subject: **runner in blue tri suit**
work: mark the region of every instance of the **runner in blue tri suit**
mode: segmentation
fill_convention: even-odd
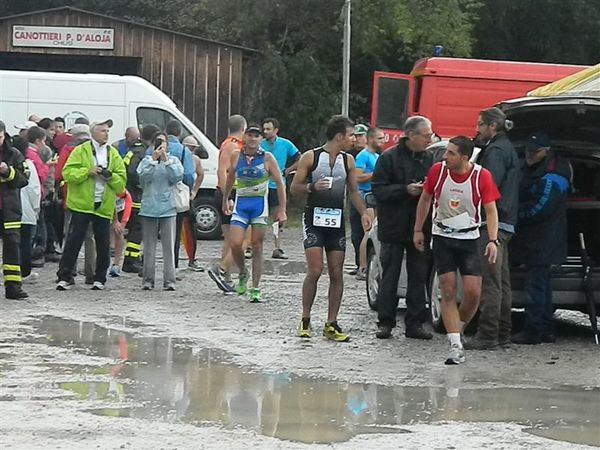
[[[252,229],[252,286],[249,291],[250,302],[261,302],[261,295],[259,284],[262,273],[263,257],[263,243],[269,215],[268,200],[268,187],[270,177],[276,182],[279,204],[276,219],[283,222],[287,220],[286,211],[286,197],[285,188],[277,162],[271,154],[260,149],[260,143],[262,139],[262,128],[257,125],[251,125],[244,132],[244,147],[239,151],[235,151],[232,155],[230,167],[236,169],[229,171],[224,191],[222,207],[225,214],[231,214],[230,231],[230,244],[233,258],[240,271],[238,282],[234,289],[240,296],[247,292],[248,273],[245,264],[243,245],[245,231],[250,225]],[[232,208],[227,200],[235,182],[236,188],[236,197]]]

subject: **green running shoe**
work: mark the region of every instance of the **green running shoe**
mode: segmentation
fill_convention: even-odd
[[[323,329],[323,335],[328,339],[338,342],[349,342],[350,338],[347,334],[343,332],[337,322],[326,322]]]
[[[261,292],[259,288],[253,288],[250,288],[249,294],[251,304],[252,303],[256,303],[261,302]]]
[[[235,292],[239,295],[244,295],[247,291],[247,284],[249,276],[248,272],[244,272],[239,274],[238,283],[235,287]]]

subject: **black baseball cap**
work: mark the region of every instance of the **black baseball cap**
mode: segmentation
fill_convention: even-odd
[[[258,135],[262,135],[263,132],[262,127],[256,124],[252,124],[248,126],[245,131],[244,134],[256,133]]]

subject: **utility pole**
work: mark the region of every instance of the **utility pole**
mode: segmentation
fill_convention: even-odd
[[[350,75],[350,55],[351,33],[351,0],[345,0],[344,7],[344,24],[343,47],[343,64],[342,99],[342,115],[348,116],[349,112]]]

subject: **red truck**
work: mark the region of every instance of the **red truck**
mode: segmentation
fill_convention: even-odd
[[[416,62],[410,74],[404,74],[374,71],[371,123],[383,129],[386,136],[386,147],[393,145],[402,135],[401,127],[406,118],[413,115],[424,115],[432,121],[434,132],[442,138],[447,138],[461,134],[468,136],[474,136],[478,112],[501,101],[524,96],[531,90],[584,69],[588,66],[555,64],[433,57],[420,59]]]

